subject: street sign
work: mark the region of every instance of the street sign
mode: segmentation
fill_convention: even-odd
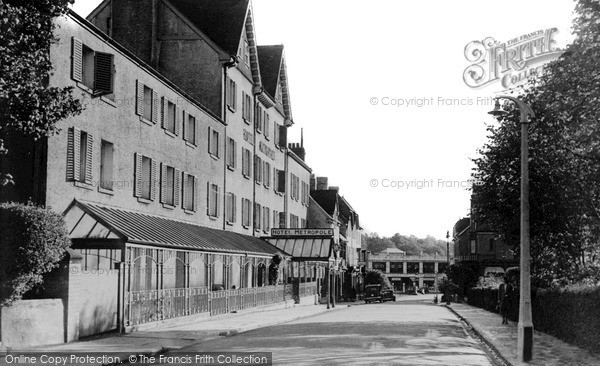
[[[321,237],[325,236],[329,237],[333,237],[334,233],[332,228],[324,228],[322,229],[271,229],[271,236],[276,237]]]

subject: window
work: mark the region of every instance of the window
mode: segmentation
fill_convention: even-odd
[[[244,92],[242,92],[243,99],[242,112],[243,117],[244,121],[248,124],[250,124],[252,119],[252,103],[250,95],[249,95]]]
[[[256,203],[255,202],[254,209],[254,226],[255,230],[260,230],[261,228],[261,212],[262,208],[260,204]]]
[[[270,228],[270,209],[267,207],[263,207],[263,225],[262,227],[264,232],[267,233],[269,232]]]
[[[234,194],[230,192],[227,193],[226,202],[226,219],[227,223],[232,224],[236,222],[236,198],[235,194]]]
[[[403,262],[390,262],[390,273],[403,273]]]
[[[162,128],[171,133],[177,135],[179,135],[181,124],[181,113],[178,107],[172,102],[166,98],[163,97],[163,103]]]
[[[285,126],[275,123],[275,134],[276,132],[275,142],[278,147],[285,148],[287,145],[287,129]]]
[[[435,272],[435,263],[431,262],[424,262],[423,265],[423,273],[430,274],[434,274]]]
[[[197,122],[195,117],[189,114],[184,111],[183,114],[185,126],[184,129],[184,134],[183,136],[184,140],[196,146],[197,144]]]
[[[373,262],[372,264],[372,268],[375,270],[380,270],[378,271],[386,272],[386,263],[384,262]]]
[[[236,168],[237,154],[236,141],[230,137],[228,139],[228,146],[227,165],[229,169],[233,170]]]
[[[286,226],[286,216],[285,212],[280,212],[279,215],[279,227],[281,228],[285,228]]]
[[[113,94],[114,74],[114,55],[107,53],[95,51],[82,43],[79,39],[72,38],[72,79],[80,83],[91,90],[92,96],[101,96]]]
[[[183,172],[183,188],[182,193],[183,197],[182,202],[182,208],[187,211],[197,212],[198,194],[198,178],[192,175]]]
[[[257,132],[257,133],[261,133],[262,129],[262,125],[263,121],[262,116],[263,118],[263,109],[259,103],[257,103],[255,107],[255,116],[254,114],[255,120],[255,128]]]
[[[254,161],[254,170],[255,182],[258,184],[262,183],[263,173],[263,163],[259,156],[255,156]]]
[[[114,149],[113,144],[107,141],[101,140],[101,155],[100,178],[100,188],[112,191],[113,189],[113,159]]]
[[[67,179],[70,181],[80,182],[82,183],[91,184],[93,175],[93,137],[91,134],[84,132],[77,128],[74,127],[69,129],[67,149]]]
[[[307,226],[307,221],[304,219],[300,219],[300,228],[306,228]]]
[[[264,136],[268,141],[270,137],[270,119],[268,114],[266,110],[265,110],[263,114],[263,132]]]
[[[161,183],[160,202],[166,205],[171,206],[178,206],[179,204],[180,180],[179,170],[176,169],[161,162],[161,177],[160,181]]]
[[[264,174],[263,181],[265,187],[268,188],[270,187],[271,175],[271,166],[268,162],[264,162],[264,166],[263,173]]]
[[[135,179],[134,196],[143,199],[152,201],[155,200],[157,179],[157,164],[155,160],[141,154],[135,152]]]
[[[286,176],[285,171],[280,170],[276,170],[276,184],[274,188],[275,188],[276,192],[281,193],[285,193],[286,181]]]
[[[209,151],[210,155],[216,158],[219,158],[219,153],[220,149],[219,142],[219,132],[209,127],[209,136],[208,134],[209,142],[208,140]]]
[[[242,173],[244,177],[249,179],[251,176],[252,167],[251,163],[252,159],[251,158],[252,156],[251,151],[245,148],[242,148]]]
[[[476,240],[471,240],[470,245],[470,253],[473,254],[477,253],[476,242]]]
[[[279,228],[279,212],[274,210],[273,213],[273,223],[272,227],[275,228]]]
[[[207,211],[208,216],[215,218],[219,216],[219,189],[218,185],[209,183],[208,182]]]
[[[243,198],[245,199],[242,199],[242,225],[247,228],[250,226],[251,205],[251,201],[248,199]]]
[[[294,215],[295,214],[290,214],[290,228],[298,228],[299,226],[299,220],[298,216]]]
[[[232,111],[236,111],[237,101],[237,87],[235,82],[230,78],[228,78],[228,83],[227,88],[228,86],[227,95],[227,105]]]
[[[158,119],[159,103],[159,98],[157,93],[152,89],[142,83],[138,79],[137,84],[137,91],[136,114],[144,121],[151,123],[157,123]]]

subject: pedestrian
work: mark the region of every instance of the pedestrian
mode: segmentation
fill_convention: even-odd
[[[504,282],[499,286],[498,293],[498,305],[500,312],[502,316],[502,324],[508,324],[508,310],[510,309],[513,287],[510,283],[509,278],[506,276],[503,277]]]

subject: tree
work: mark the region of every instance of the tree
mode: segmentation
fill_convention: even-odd
[[[0,306],[9,305],[13,302],[20,299],[25,293],[43,282],[43,274],[52,270],[63,257],[70,244],[63,216],[48,209],[29,205],[6,203],[0,205]]]
[[[366,249],[374,253],[378,253],[388,248],[394,247],[393,243],[389,239],[384,237],[381,237],[376,233],[372,234],[366,234],[363,238],[363,242],[366,243]]]
[[[393,287],[390,282],[388,278],[381,272],[377,270],[367,270],[365,274],[365,285],[380,284],[382,289],[384,288],[393,289]]]
[[[52,68],[50,53],[50,46],[57,41],[53,33],[55,27],[53,18],[66,14],[69,6],[75,0],[0,0],[0,73],[0,157],[10,154],[4,143],[8,137],[16,134],[34,140],[57,133],[56,123],[66,117],[79,114],[82,109],[81,103],[72,97],[72,87],[59,88],[48,86]],[[10,172],[0,171],[0,186],[13,183]]]
[[[600,6],[596,0],[578,0],[574,28],[577,38],[560,58],[546,66],[542,75],[531,80],[514,95],[531,105],[537,116],[529,128],[530,156],[530,204],[532,271],[534,285],[547,286],[557,277],[569,282],[582,280],[581,273],[592,274],[598,265],[600,222],[600,111],[597,107],[600,96],[600,70],[597,66],[600,60]],[[518,250],[519,245],[520,139],[519,112],[513,109],[506,117],[500,119],[499,124],[488,126],[489,141],[479,150],[480,157],[476,158],[473,178],[481,183],[473,187],[473,213],[479,222],[483,222],[501,233],[504,241]]]

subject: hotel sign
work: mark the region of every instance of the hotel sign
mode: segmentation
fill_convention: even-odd
[[[322,229],[271,229],[271,236],[276,237],[280,236],[291,237],[297,236],[300,237],[319,237],[326,236],[333,237],[334,233],[333,229],[329,228]]]

